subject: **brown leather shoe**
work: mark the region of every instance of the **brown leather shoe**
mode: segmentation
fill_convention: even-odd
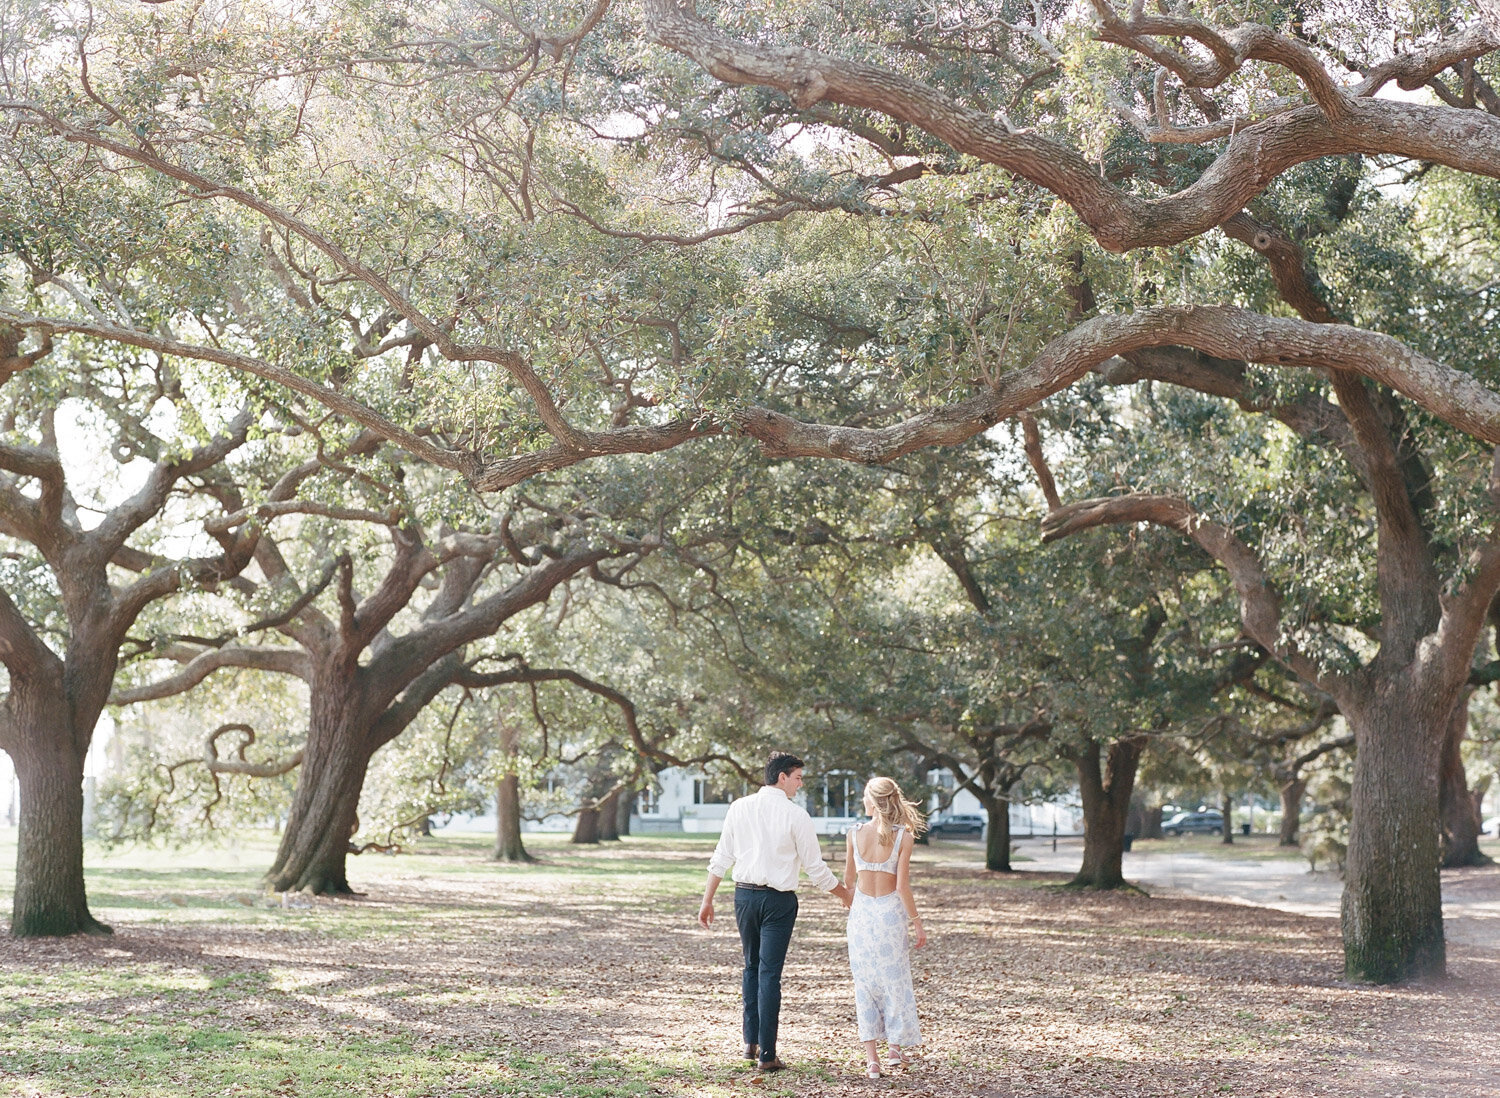
[[[754,1044],[746,1044],[744,1051],[744,1058],[748,1061],[757,1061],[759,1057],[758,1045]]]
[[[761,1073],[770,1073],[785,1070],[789,1067],[778,1058],[770,1060],[760,1060],[758,1064],[758,1068]]]

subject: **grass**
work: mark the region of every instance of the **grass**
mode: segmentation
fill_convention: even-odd
[[[564,836],[528,836],[537,865],[489,863],[487,837],[451,836],[425,841],[407,854],[350,859],[350,876],[366,897],[282,907],[259,884],[275,844],[266,836],[242,836],[233,846],[87,851],[88,884],[94,912],[118,930],[112,939],[0,940],[0,1094],[29,1098],[208,1098],[221,1095],[322,1098],[554,1095],[571,1098],[769,1094],[852,1098],[871,1090],[858,1066],[840,912],[827,898],[805,895],[787,978],[782,1051],[796,1071],[755,1079],[734,1056],[738,1039],[738,949],[726,895],[713,933],[693,926],[710,838],[650,835],[592,848],[571,847]],[[1342,984],[1334,923],[1252,908],[1125,895],[1064,895],[1049,887],[1059,875],[1017,873],[996,889],[979,844],[942,843],[916,854],[918,893],[932,942],[915,960],[928,1054],[924,1064],[874,1087],[936,1098],[1230,1094],[1418,1094],[1401,1072],[1456,1040],[1464,1062],[1420,1076],[1448,1098],[1477,1098],[1500,1067],[1488,1054],[1488,1003],[1500,989],[1500,957],[1456,949],[1454,991],[1367,989]],[[0,831],[0,903],[11,885],[15,832]]]

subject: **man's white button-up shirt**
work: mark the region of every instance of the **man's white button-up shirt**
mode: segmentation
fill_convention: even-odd
[[[724,820],[723,830],[708,867],[709,875],[722,879],[733,865],[735,883],[765,885],[783,891],[794,891],[798,885],[799,868],[805,869],[812,884],[825,892],[837,887],[838,881],[822,859],[810,816],[806,810],[792,802],[782,790],[774,786],[764,786],[756,794],[737,799],[730,806]]]

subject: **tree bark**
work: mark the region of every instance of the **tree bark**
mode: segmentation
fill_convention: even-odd
[[[1233,799],[1230,793],[1226,790],[1222,793],[1222,816],[1223,820],[1222,831],[1222,844],[1233,844]]]
[[[631,832],[631,818],[633,814],[636,797],[634,791],[626,790],[619,798],[617,804],[617,836],[629,836]]]
[[[1409,671],[1375,679],[1369,697],[1357,706],[1344,698],[1339,702],[1357,738],[1351,801],[1352,820],[1341,915],[1347,977],[1380,983],[1442,975],[1446,966],[1441,903],[1438,769],[1443,727],[1452,719],[1453,699],[1440,697],[1411,683]]]
[[[312,695],[308,740],[292,806],[276,858],[265,879],[274,891],[307,891],[317,894],[354,895],[348,882],[346,863],[357,818],[358,804],[371,756],[369,721],[365,720],[353,672],[339,685],[326,683]]]
[[[1160,805],[1156,805],[1145,810],[1143,828],[1140,837],[1146,839],[1163,839],[1162,825],[1163,811]]]
[[[495,802],[496,812],[496,842],[493,854],[494,860],[512,862],[530,862],[535,860],[525,849],[521,824],[521,799],[517,761],[518,753],[519,731],[514,722],[502,716],[499,725],[500,749],[506,764],[506,771],[497,785]]]
[[[1439,793],[1442,845],[1441,865],[1446,868],[1489,864],[1491,860],[1480,850],[1479,841],[1482,822],[1478,805],[1469,790],[1461,750],[1468,728],[1468,691],[1454,708],[1442,746]]]
[[[525,848],[521,826],[519,776],[513,772],[505,775],[497,785],[495,802],[497,819],[495,848],[492,855],[494,860],[519,863],[530,862],[535,860]]]
[[[599,801],[596,809],[599,837],[599,841],[619,841],[618,808],[621,797],[620,791],[616,789]]]
[[[978,797],[987,815],[986,840],[986,870],[1007,873],[1014,871],[1010,860],[1011,846],[1011,835],[1009,819],[1010,802],[1008,796],[987,796],[982,794]]]
[[[1302,802],[1307,786],[1307,780],[1299,776],[1281,784],[1280,797],[1282,815],[1279,836],[1279,846],[1294,847],[1299,845],[1300,815]]]
[[[1136,736],[1114,741],[1109,746],[1101,773],[1101,745],[1093,740],[1072,756],[1078,773],[1084,817],[1085,842],[1082,866],[1070,883],[1073,887],[1106,890],[1126,886],[1122,868],[1124,826],[1138,765],[1147,743],[1146,737]]]
[[[11,933],[18,937],[111,933],[109,927],[92,917],[87,904],[83,868],[83,765],[90,736],[78,736],[71,726],[67,703],[60,690],[50,697],[13,679],[8,709],[18,731],[11,754],[20,787],[18,844]]]
[[[580,807],[572,836],[570,841],[574,844],[596,844],[600,842],[600,826],[598,805]]]

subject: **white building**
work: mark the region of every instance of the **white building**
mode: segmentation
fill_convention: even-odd
[[[731,800],[754,791],[737,783],[727,784],[698,771],[673,768],[661,772],[652,787],[638,795],[631,820],[631,831],[682,831],[692,833],[718,833]],[[811,776],[796,799],[808,810],[819,834],[839,835],[863,818],[861,796],[865,779],[849,770]],[[1076,834],[1082,831],[1082,814],[1077,804],[1064,800],[1030,804],[1013,802],[1009,809],[1012,836],[1063,834]],[[984,815],[980,802],[966,789],[953,794],[949,813]],[[932,771],[928,780],[941,789],[953,789],[953,775],[946,771]],[[942,798],[935,796],[928,809],[935,809]]]

